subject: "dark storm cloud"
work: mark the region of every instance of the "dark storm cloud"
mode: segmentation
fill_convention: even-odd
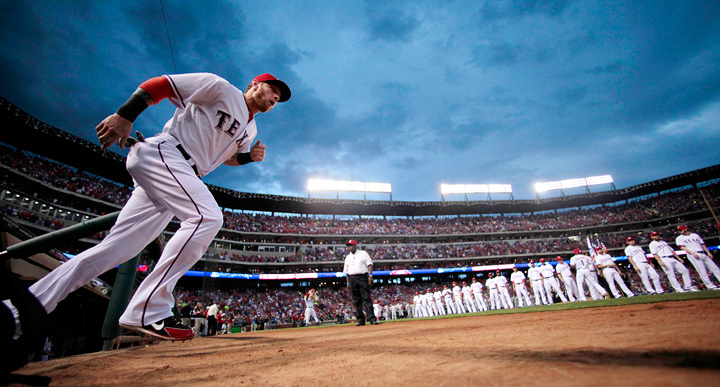
[[[368,32],[370,40],[389,42],[405,42],[409,41],[414,33],[420,26],[421,22],[407,11],[412,8],[391,5],[383,6],[377,6],[374,4],[368,8],[367,14],[369,21]]]

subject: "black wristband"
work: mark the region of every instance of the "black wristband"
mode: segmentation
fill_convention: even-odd
[[[253,161],[251,157],[250,153],[238,153],[237,157],[237,161],[240,165],[244,165],[249,163]]]
[[[120,116],[126,119],[131,122],[134,122],[139,115],[148,107],[147,101],[140,95],[134,92],[125,103],[118,109],[116,113]]]

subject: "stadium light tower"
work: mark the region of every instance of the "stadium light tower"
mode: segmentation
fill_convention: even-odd
[[[577,178],[558,181],[535,183],[535,189],[538,200],[540,197],[540,193],[552,190],[560,190],[561,194],[565,196],[564,190],[567,189],[581,187],[585,187],[586,193],[590,193],[589,186],[593,185],[610,184],[613,190],[616,189],[611,175],[604,175],[600,176],[594,176],[582,178]]]
[[[335,191],[339,200],[339,191],[350,192],[363,192],[365,201],[367,198],[367,192],[378,193],[388,193],[390,196],[390,201],[392,201],[392,194],[391,185],[388,183],[378,183],[370,182],[350,181],[328,180],[318,179],[310,179],[307,186],[308,192],[308,197],[310,197],[310,192],[315,191]]]
[[[441,186],[441,196],[443,201],[445,201],[445,194],[464,194],[466,201],[469,201],[467,194],[480,193],[486,193],[488,196],[488,200],[492,200],[490,193],[509,193],[511,199],[514,199],[512,193],[512,188],[510,184],[443,184]]]

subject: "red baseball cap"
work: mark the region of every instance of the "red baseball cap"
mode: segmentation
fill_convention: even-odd
[[[677,227],[677,230],[682,232],[683,231],[687,230],[689,228],[685,225],[681,225]]]
[[[349,240],[346,244],[347,246],[352,245],[353,245],[357,246],[357,242],[354,240]]]
[[[576,254],[580,254],[581,252],[581,250],[577,248],[573,250],[573,253]]]
[[[631,236],[630,236],[626,238],[626,242],[633,241],[635,240],[635,238]]]
[[[542,258],[538,261],[543,262],[544,262],[544,258]]]
[[[557,261],[562,261],[563,260],[562,257],[558,256],[556,258]]]
[[[660,235],[659,232],[655,231],[651,232],[650,235],[651,237],[654,236]]]
[[[257,76],[254,80],[267,83],[276,86],[280,89],[281,93],[280,97],[279,102],[284,102],[290,99],[291,95],[291,92],[288,86],[282,81],[281,81],[269,73],[265,73]]]

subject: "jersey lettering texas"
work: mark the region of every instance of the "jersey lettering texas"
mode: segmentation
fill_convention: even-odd
[[[234,137],[240,125],[239,121],[235,119],[232,120],[232,122],[227,129],[224,128],[229,119],[233,119],[231,115],[219,109],[216,116],[219,116],[219,119],[215,129],[223,130],[222,131],[231,137]],[[241,148],[243,141],[248,137],[248,133],[244,133],[242,137],[236,140],[235,141],[238,147]]]

